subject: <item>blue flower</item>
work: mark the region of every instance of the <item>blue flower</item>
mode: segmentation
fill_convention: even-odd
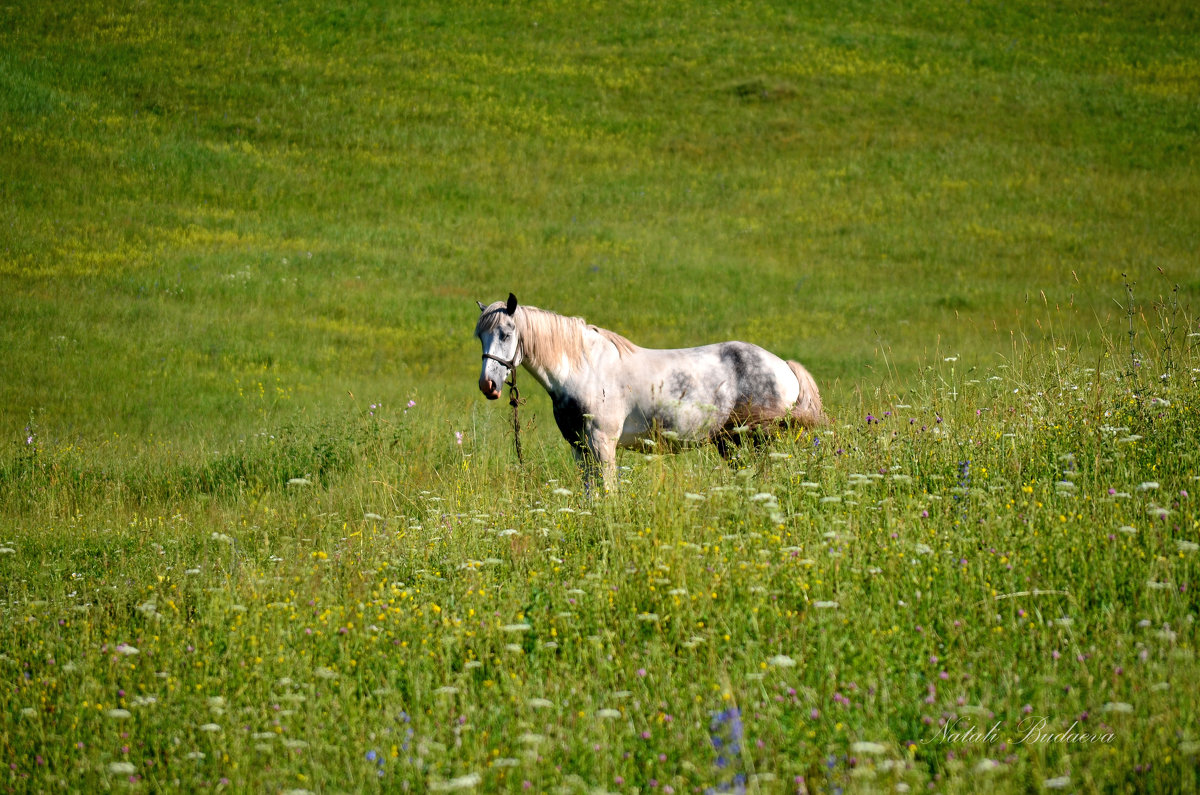
[[[744,730],[739,711],[735,706],[713,714],[710,723],[710,740],[717,754],[714,763],[717,770],[724,770],[736,765],[740,758],[741,745],[744,735]],[[723,781],[715,788],[709,788],[708,793],[724,792],[745,793],[745,773],[735,772],[731,778]]]

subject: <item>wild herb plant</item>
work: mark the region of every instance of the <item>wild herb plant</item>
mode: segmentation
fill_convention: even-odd
[[[1200,401],[1196,323],[1200,21],[1187,4],[889,3],[579,5],[151,3],[14,3],[0,15],[0,790],[467,791],[1185,791],[1197,789],[1196,642]],[[587,499],[544,397],[529,389],[521,413],[525,464],[515,463],[509,413],[476,394],[475,303],[508,294],[617,329],[639,344],[671,348],[739,336],[805,362],[820,382],[833,423],[744,448],[732,467],[706,449],[672,456],[624,454],[618,493]]]

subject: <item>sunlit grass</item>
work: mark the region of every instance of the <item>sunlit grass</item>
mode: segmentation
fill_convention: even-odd
[[[184,488],[194,468],[120,469],[67,478],[78,452],[41,447],[35,434],[13,485],[40,494],[3,537],[4,639],[13,786],[102,786],[120,782],[263,788],[521,788],[659,786],[681,792],[744,780],[767,790],[848,786],[863,778],[891,786],[1018,790],[1064,779],[1076,786],[1170,787],[1192,774],[1195,668],[1196,489],[1197,363],[1194,346],[1183,349],[1168,379],[1123,376],[1117,350],[1094,369],[1058,352],[1025,354],[994,368],[947,356],[902,395],[889,383],[826,429],[792,434],[727,466],[711,452],[622,456],[622,490],[600,501],[586,498],[559,441],[535,437],[526,469],[516,467],[500,412],[463,429],[445,404],[366,405],[337,420],[341,466],[297,475],[274,444],[319,455],[326,430],[294,427],[239,454],[242,465],[217,492]],[[180,484],[178,493],[154,499],[163,481]],[[736,731],[716,720],[736,714]]]
[[[21,4],[0,9],[0,558],[0,788],[16,792],[118,788],[257,791],[922,791],[1172,791],[1197,787],[1196,630],[1198,419],[1196,299],[1198,18],[1180,4],[1093,6],[993,3],[452,7],[444,4],[316,8],[245,3],[215,9],[150,3]],[[676,347],[741,337],[806,363],[821,385],[833,422],[723,462],[711,449],[665,456],[623,453],[617,494],[587,498],[540,389],[524,389],[524,466],[516,466],[507,410],[477,395],[476,305],[512,291],[524,300],[616,329],[647,346]]]

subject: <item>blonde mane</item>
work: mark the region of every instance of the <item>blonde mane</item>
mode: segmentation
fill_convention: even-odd
[[[620,334],[588,323],[582,317],[568,317],[532,306],[520,305],[513,316],[523,353],[530,361],[549,364],[560,362],[564,356],[572,367],[580,366],[585,356],[585,330],[593,331],[616,348],[618,355],[622,357],[637,350],[637,346]],[[497,327],[504,312],[504,305],[500,303],[487,308],[478,321],[476,333],[491,331]]]

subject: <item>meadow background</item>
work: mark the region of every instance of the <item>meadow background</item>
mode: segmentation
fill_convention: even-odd
[[[1196,791],[1198,774],[1196,626],[1200,331],[1190,310],[1200,289],[1200,9],[1186,2],[443,3],[145,2],[16,3],[0,7],[0,790],[11,792],[97,789],[609,791]],[[723,464],[712,451],[622,457],[622,491],[587,500],[540,389],[525,388],[525,467],[515,465],[507,409],[478,395],[477,307],[512,291],[524,302],[586,318],[656,348],[744,338],[806,364],[823,388],[832,423]],[[1059,738],[1020,742],[1036,718]]]

